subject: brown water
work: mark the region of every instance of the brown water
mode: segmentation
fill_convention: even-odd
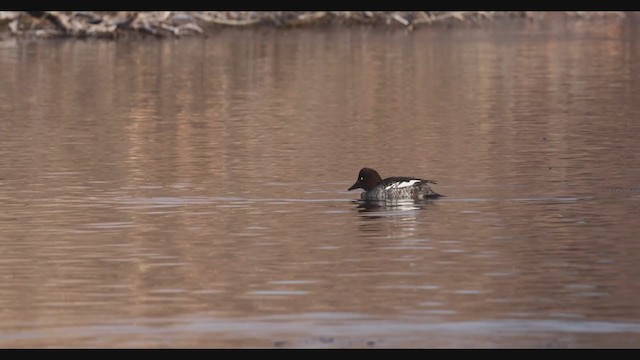
[[[4,41],[0,45],[0,347],[637,347],[640,343],[640,101],[640,28],[625,20],[621,23],[522,24],[456,29],[423,29],[410,33],[362,28],[346,29],[222,31],[205,39],[118,41]],[[428,203],[374,208],[358,203],[359,192],[346,192],[362,166],[375,167],[384,176],[417,176],[438,180],[435,190],[448,196]]]

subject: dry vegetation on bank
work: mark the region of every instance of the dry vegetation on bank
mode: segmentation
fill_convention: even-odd
[[[394,12],[380,11],[309,11],[305,12],[293,11],[286,12],[276,11],[257,12],[253,11],[205,11],[195,12],[173,11],[138,12],[89,12],[85,11],[67,12],[45,11],[19,12],[5,12],[0,12],[0,26],[8,36],[45,38],[49,37],[104,38],[112,39],[139,34],[160,37],[177,37],[191,35],[201,35],[220,27],[249,27],[254,26],[295,27],[325,25],[374,25],[401,28],[412,30],[418,27],[433,25],[477,24],[498,19],[519,18],[537,20],[553,16],[561,16],[588,20],[605,18],[620,19],[625,17],[625,12],[535,12],[515,11],[511,12],[499,11],[457,11],[453,12],[433,11],[398,11]]]

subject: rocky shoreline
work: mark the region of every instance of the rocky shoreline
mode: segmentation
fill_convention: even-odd
[[[476,25],[501,19],[519,19],[540,20],[552,17],[562,17],[588,20],[599,19],[621,19],[626,16],[626,12],[587,12],[575,11],[553,12],[503,11],[348,11],[267,11],[263,12],[249,11],[197,11],[191,12],[177,11],[129,12],[94,12],[82,11],[68,12],[46,11],[16,12],[0,11],[0,33],[2,37],[37,38],[58,38],[62,37],[115,39],[134,36],[171,37],[194,36],[203,36],[222,27],[246,27],[267,26],[279,28],[304,27],[327,25],[363,25],[380,26],[413,30],[420,27],[440,25],[450,26],[467,24]]]

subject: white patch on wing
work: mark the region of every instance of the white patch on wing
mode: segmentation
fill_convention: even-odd
[[[387,190],[391,188],[401,188],[410,186],[416,183],[422,181],[419,179],[412,179],[414,180],[405,181],[398,183],[394,183],[386,187],[385,190]]]

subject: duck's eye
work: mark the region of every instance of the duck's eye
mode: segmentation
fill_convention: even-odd
[[[361,176],[359,180],[362,181],[365,179],[362,177]]]

